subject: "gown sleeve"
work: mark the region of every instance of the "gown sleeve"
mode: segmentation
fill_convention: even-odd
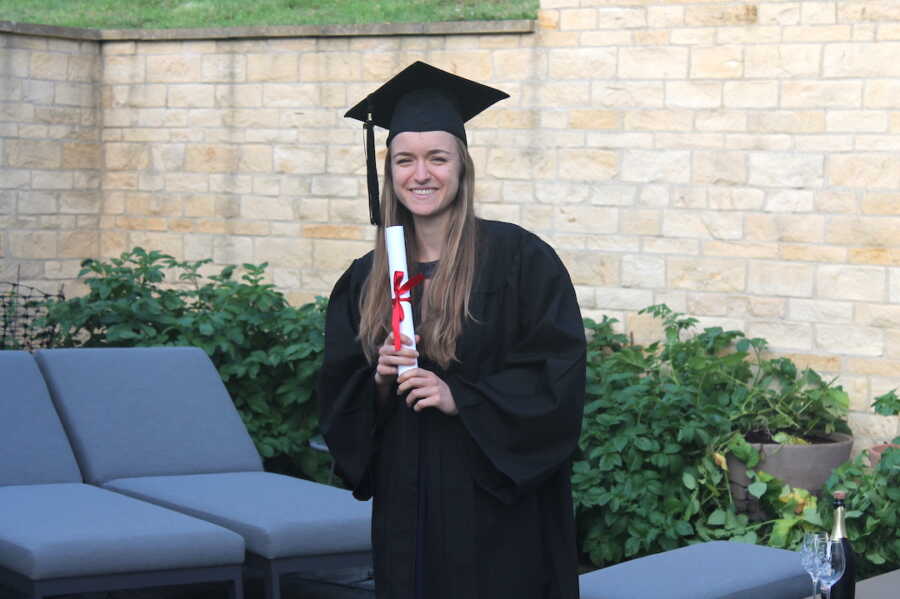
[[[358,302],[362,276],[355,276],[361,269],[358,259],[344,274],[333,289],[327,308],[325,333],[326,337],[325,352],[316,387],[316,391],[319,407],[320,427],[335,463],[336,472],[351,489],[355,497],[364,501],[372,496],[371,466],[377,447],[376,386],[374,380],[374,366],[369,363],[357,338],[359,318]]]
[[[524,242],[517,264],[508,275],[518,297],[519,313],[513,317],[517,322],[515,337],[499,369],[475,379],[456,374],[450,375],[447,380],[464,425],[490,466],[497,471],[487,477],[496,479],[491,492],[503,501],[512,502],[519,496],[532,490],[567,466],[577,446],[581,425],[585,388],[586,348],[583,323],[572,283],[564,266],[552,248],[535,236],[531,236]]]

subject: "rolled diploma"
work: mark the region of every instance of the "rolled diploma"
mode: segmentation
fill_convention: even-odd
[[[388,260],[388,274],[392,300],[394,299],[395,294],[393,281],[394,273],[400,271],[404,274],[400,284],[405,284],[409,277],[405,245],[404,230],[402,226],[385,227],[385,236]],[[412,340],[412,344],[403,344],[404,348],[416,349],[413,315],[411,302],[403,300],[400,304],[404,316],[400,323],[400,332]],[[413,365],[398,365],[398,375],[408,370],[419,367],[417,362]]]

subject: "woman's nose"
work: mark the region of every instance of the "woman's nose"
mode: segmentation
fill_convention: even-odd
[[[414,176],[417,181],[422,182],[426,180],[430,177],[427,167],[424,161],[417,161],[415,169]]]

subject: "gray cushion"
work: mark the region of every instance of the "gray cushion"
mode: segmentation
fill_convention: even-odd
[[[799,554],[795,552],[743,543],[717,541],[694,545],[637,559],[582,575],[580,579],[581,599],[720,599],[801,599],[809,595],[811,580],[800,564]]]
[[[0,486],[0,565],[35,580],[128,572],[238,564],[244,560],[244,545],[241,537],[218,526],[115,493],[84,484],[68,483],[63,484]]]
[[[248,550],[268,558],[365,551],[370,550],[370,504],[355,500],[349,491],[295,478],[264,472],[237,473],[120,479],[108,482],[105,487],[204,519],[235,531],[244,537]]]
[[[115,478],[212,472],[262,470],[261,460],[215,368],[205,353],[198,348],[121,348],[40,350],[36,357],[71,441],[86,482],[101,483]]]
[[[0,351],[0,441],[0,485],[11,485],[82,481],[81,474],[62,426],[37,365],[29,353],[18,351]]]

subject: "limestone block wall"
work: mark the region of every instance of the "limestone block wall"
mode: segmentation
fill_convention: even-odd
[[[870,399],[900,383],[900,184],[897,153],[900,128],[900,4],[890,1],[733,2],[574,0],[543,0],[541,17],[547,48],[546,76],[565,89],[554,100],[559,133],[571,135],[577,151],[568,158],[559,144],[556,198],[541,197],[542,183],[534,185],[537,207],[547,210],[547,225],[583,288],[582,305],[604,313],[613,312],[641,339],[649,324],[634,311],[647,303],[663,301],[706,322],[736,328],[767,338],[774,348],[822,371],[838,373],[852,395],[853,429],[864,440],[884,439],[897,433],[897,419],[871,415]]]
[[[217,265],[268,261],[274,282],[299,302],[326,292],[351,257],[365,252],[373,235],[360,200],[360,133],[340,120],[340,114],[355,91],[362,92],[362,56],[367,49],[384,44],[398,49],[399,39],[325,38],[178,42],[121,42],[104,44],[103,130],[106,170],[104,180],[105,208],[101,221],[100,252],[106,256],[136,245],[153,247],[190,260],[212,258]]]
[[[97,254],[99,247],[97,234],[102,200],[101,181],[102,158],[99,110],[101,64],[99,46],[96,42],[4,34],[0,33],[0,281],[19,281],[55,292],[64,284],[73,292],[78,288],[72,283],[79,269],[80,260]]]
[[[900,6],[894,0],[736,1],[700,0],[542,0],[537,27],[493,30],[464,25],[428,32],[386,27],[265,37],[220,32],[178,34],[98,34],[96,42],[66,43],[0,34],[0,54],[92,51],[101,68],[93,107],[78,108],[101,117],[92,130],[101,155],[89,167],[64,163],[66,141],[49,133],[43,140],[61,152],[33,150],[27,168],[18,157],[23,114],[2,117],[2,179],[28,176],[28,186],[2,195],[4,265],[29,264],[38,280],[69,276],[76,257],[111,256],[137,244],[192,260],[212,257],[216,265],[268,261],[273,281],[297,303],[327,292],[350,260],[371,248],[373,231],[367,220],[361,126],[342,118],[344,110],[417,58],[506,90],[512,97],[473,120],[468,131],[478,174],[477,206],[482,216],[518,222],[554,244],[572,274],[586,316],[610,314],[639,341],[654,335],[654,325],[636,311],[660,301],[702,320],[767,338],[775,351],[836,376],[852,395],[852,424],[862,447],[900,433],[897,419],[874,416],[869,406],[872,397],[900,385],[900,39]],[[72,188],[56,191],[34,186],[35,173],[72,178]],[[0,99],[0,115],[30,110],[22,95]],[[88,244],[76,251],[61,240],[77,231]],[[39,208],[57,212],[22,218],[22,205]],[[16,242],[38,234],[57,245]],[[30,80],[33,72],[19,68],[6,78]],[[93,173],[90,190],[80,188],[81,172]],[[67,225],[47,232],[47,222]]]

